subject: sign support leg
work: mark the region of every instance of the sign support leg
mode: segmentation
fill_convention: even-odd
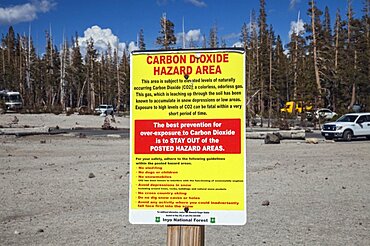
[[[167,246],[204,246],[205,244],[205,226],[203,225],[196,226],[176,225],[168,225],[167,228]]]

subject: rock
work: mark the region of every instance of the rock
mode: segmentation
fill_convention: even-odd
[[[15,115],[12,121],[12,124],[18,124],[19,120]]]
[[[91,178],[95,178],[95,175],[93,173],[89,173],[88,177]]]
[[[262,202],[262,206],[269,206],[270,204],[271,203],[267,200],[266,200]]]
[[[111,123],[108,117],[109,116],[106,116],[103,124],[102,127],[103,130],[108,130],[113,128],[111,125]]]
[[[318,144],[318,139],[316,138],[306,138],[305,141],[306,143],[311,144]]]
[[[44,230],[42,229],[38,229],[37,232],[40,233],[44,232]]]
[[[266,135],[266,136],[264,140],[265,144],[280,144],[280,139],[278,135],[270,133],[269,133],[267,134]]]

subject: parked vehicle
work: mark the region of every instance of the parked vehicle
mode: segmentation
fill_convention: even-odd
[[[297,113],[302,113],[304,108],[304,111],[311,111],[313,107],[311,106],[313,105],[305,104],[304,102],[300,101],[289,101],[285,103],[284,107],[280,109],[280,112],[292,113],[296,112]]]
[[[326,139],[343,139],[350,142],[353,138],[361,137],[365,137],[370,140],[370,113],[351,113],[341,116],[336,122],[327,123],[322,126],[321,133]]]
[[[314,113],[316,119],[331,119],[337,115],[338,114],[334,112],[329,109],[325,108],[321,108],[317,110]]]
[[[23,107],[23,103],[22,98],[19,92],[5,90],[1,90],[3,91],[0,91],[0,100],[4,105],[5,112],[6,111],[18,111],[22,109]]]
[[[113,114],[114,110],[113,106],[111,105],[106,104],[102,104],[100,105],[94,110],[95,114],[99,114],[99,115],[103,114],[104,115],[108,115]]]

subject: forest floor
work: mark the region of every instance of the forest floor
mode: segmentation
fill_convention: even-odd
[[[165,225],[132,225],[128,222],[129,182],[129,138],[85,137],[58,135],[43,135],[20,137],[0,135],[0,245],[166,245],[166,229]],[[335,142],[321,141],[317,144],[308,144],[300,140],[283,140],[281,144],[271,145],[264,144],[263,140],[247,139],[247,179],[248,223],[243,226],[206,226],[206,245],[370,245],[370,141]],[[88,127],[101,127],[104,117],[95,116],[16,115],[9,114],[0,116],[0,125],[8,124],[15,116],[19,119],[18,125],[59,127],[63,128],[79,126]],[[116,117],[117,126],[124,128],[129,127],[128,118]]]

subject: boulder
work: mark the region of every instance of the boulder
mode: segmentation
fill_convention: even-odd
[[[267,133],[265,138],[264,140],[265,144],[280,144],[280,137],[276,134],[271,133]]]

